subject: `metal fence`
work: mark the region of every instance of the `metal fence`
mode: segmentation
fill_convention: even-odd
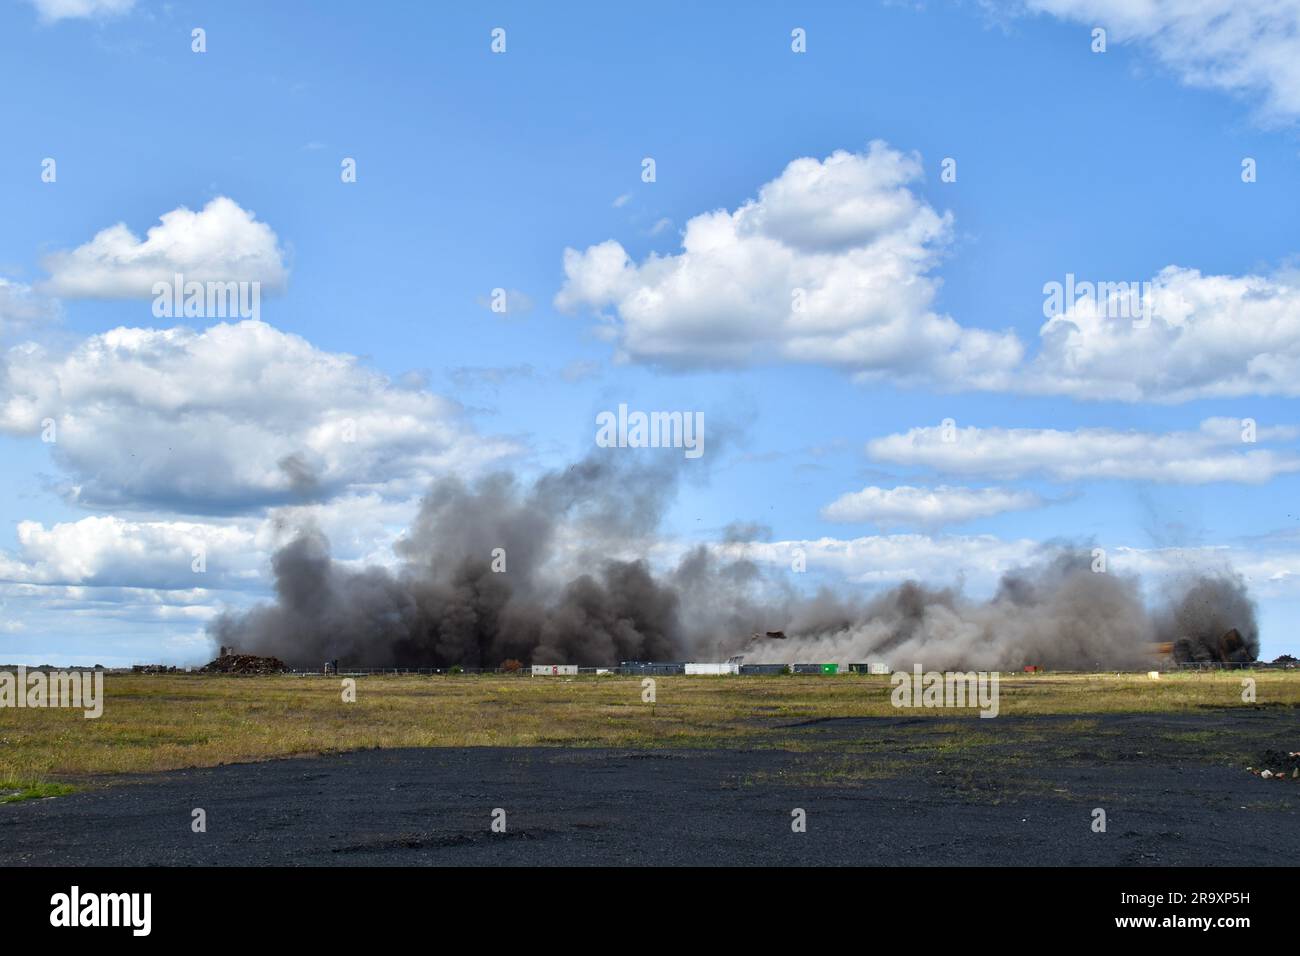
[[[1298,664],[1287,662],[1183,662],[1177,663],[1173,666],[1179,670],[1230,670],[1241,669],[1284,670],[1297,669]]]
[[[530,667],[516,669],[469,667],[373,668],[340,666],[338,670],[292,668],[278,673],[306,677],[317,676],[340,677],[433,675],[489,675],[531,677]],[[614,675],[621,676],[676,676],[684,674],[684,664],[637,663],[602,667],[579,666],[578,676]],[[1172,671],[1264,670],[1300,670],[1300,665],[1289,662],[1182,662],[1165,665],[1165,669]],[[789,665],[741,665],[740,676],[781,673],[791,674]],[[188,670],[184,668],[134,671],[130,668],[103,668],[107,673],[166,674],[200,674],[198,667]],[[794,671],[796,676],[833,676],[834,672],[811,669],[811,665],[803,665],[810,669]],[[263,676],[255,673],[221,672],[226,676]],[[853,669],[853,676],[866,676],[866,670]],[[80,667],[63,669],[90,671],[96,668]],[[29,666],[28,670],[43,669]],[[851,672],[842,670],[841,675]],[[1107,673],[1111,670],[1098,670]]]

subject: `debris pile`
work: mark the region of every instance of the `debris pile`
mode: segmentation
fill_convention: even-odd
[[[1300,781],[1300,751],[1291,751],[1269,750],[1263,753],[1259,767],[1248,767],[1247,770],[1259,777],[1266,780],[1277,779]]]
[[[1173,654],[1177,662],[1197,662],[1247,663],[1254,659],[1254,654],[1244,636],[1237,628],[1232,627],[1216,639],[1202,635],[1194,637],[1189,636],[1173,642]]]
[[[176,673],[180,671],[178,667],[159,664],[150,664],[146,665],[133,665],[131,669],[133,674],[165,674]]]
[[[251,674],[256,675],[283,673],[288,669],[286,664],[278,658],[244,654],[224,654],[200,669],[203,673]]]

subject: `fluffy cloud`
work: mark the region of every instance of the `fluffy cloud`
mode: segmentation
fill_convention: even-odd
[[[463,422],[458,404],[421,389],[400,387],[348,354],[322,352],[305,340],[254,320],[197,331],[181,327],[163,330],[120,328],[90,337],[67,353],[56,353],[32,343],[10,349],[0,364],[0,432],[36,436],[47,418],[55,422],[54,458],[72,477],[65,491],[70,499],[89,506],[115,506],[196,514],[243,511],[332,498],[346,491],[404,498],[424,488],[432,476],[447,470],[470,471],[515,449],[506,442],[478,437]]]
[[[1082,297],[1042,325],[1040,350],[1020,379],[1020,388],[1035,392],[1104,400],[1180,402],[1198,398],[1250,395],[1300,396],[1300,282],[1294,273],[1274,276],[1204,276],[1199,271],[1170,266],[1149,283],[1145,299],[1151,318],[1115,318],[1117,311],[1092,297]]]
[[[58,313],[57,303],[38,295],[28,286],[0,278],[0,335],[25,329],[52,320]]]
[[[18,554],[0,553],[0,580],[25,583],[175,590],[245,587],[258,578],[263,556],[256,547],[256,536],[251,530],[230,524],[158,521],[136,522],[110,516],[90,516],[74,522],[58,523],[48,528],[38,522],[24,521],[17,525]],[[195,571],[197,554],[203,556],[202,571]]]
[[[119,15],[129,12],[135,6],[135,0],[30,0],[43,22],[54,22],[65,19],[95,19]]]
[[[1141,43],[1188,85],[1260,95],[1266,116],[1290,121],[1300,115],[1300,0],[1195,0],[1023,0],[1023,7],[1087,25],[1106,27],[1110,41]]]
[[[736,211],[718,210],[693,217],[685,228],[681,252],[634,261],[615,240],[564,253],[565,280],[555,304],[566,312],[585,307],[601,312],[603,336],[617,342],[619,359],[688,367],[804,362],[843,368],[865,382],[888,376],[892,381],[949,388],[1067,395],[1081,399],[1176,403],[1194,399],[1251,395],[1300,396],[1300,282],[1295,274],[1216,276],[1172,265],[1147,282],[1132,282],[1152,311],[1148,321],[1109,317],[1107,302],[1081,296],[1041,326],[1038,351],[1030,361],[1016,334],[968,328],[932,309],[938,281],[931,274],[949,240],[951,222],[908,189],[921,172],[917,159],[875,142],[865,154],[837,152],[824,160],[797,159]]]
[[[7,663],[126,666],[134,663],[157,662],[188,664],[207,662],[214,655],[204,627],[219,611],[215,593],[201,589],[170,590],[0,583],[0,631],[9,630],[0,641],[0,661]]]
[[[1137,479],[1160,482],[1198,484],[1221,481],[1263,483],[1280,474],[1300,471],[1300,456],[1257,447],[1258,443],[1295,440],[1300,430],[1292,426],[1258,427],[1254,444],[1244,442],[1241,420],[1218,418],[1204,420],[1197,431],[1154,433],[1088,427],[1072,431],[1048,429],[959,428],[949,437],[941,427],[922,427],[872,440],[867,444],[867,455],[876,460],[900,465],[929,467],[945,473],[1012,478],[1041,473],[1060,480],[1101,479]]]
[[[822,510],[822,516],[827,520],[846,523],[869,522],[884,527],[917,525],[934,527],[963,522],[1016,510],[1035,508],[1042,504],[1042,499],[1032,492],[995,488],[973,488],[940,486],[932,488],[901,486],[887,489],[873,486],[841,496]]]
[[[308,525],[326,533],[335,559],[348,567],[397,566],[393,545],[412,522],[421,505],[418,497],[398,501],[367,493],[313,505],[278,508],[261,517],[241,516],[199,520],[146,519],[131,520],[113,516],[92,516],[51,525],[28,521],[18,523],[16,545],[0,551],[0,663],[45,662],[121,665],[142,662],[193,664],[209,661],[216,651],[204,626],[223,611],[268,599],[272,593],[271,558],[275,551]],[[206,551],[206,572],[193,571],[194,550],[201,546]]]
[[[122,222],[98,232],[89,242],[72,250],[51,253],[41,263],[51,276],[38,286],[45,293],[66,298],[148,298],[156,282],[172,282],[178,272],[188,281],[208,282],[227,281],[259,282],[266,292],[283,287],[288,271],[274,230],[227,197],[216,197],[197,213],[182,206],[162,215],[160,224],[150,228],[142,241]]]
[[[135,520],[109,515],[96,515],[48,526],[32,520],[17,523],[17,548],[11,551],[0,550],[0,581],[27,585],[185,592],[237,591],[265,596],[272,553],[305,527],[319,528],[330,539],[333,556],[345,565],[393,565],[397,561],[391,547],[419,510],[419,498],[394,501],[373,494],[345,497],[329,503],[281,508],[264,517],[236,517],[198,521],[155,518]],[[202,554],[204,571],[195,571],[195,555]]]
[[[929,275],[950,240],[951,217],[937,212],[907,187],[921,176],[920,162],[877,141],[863,155],[839,151],[824,159],[798,158],[736,211],[717,210],[692,217],[685,227],[680,254],[652,255],[638,265],[614,239],[564,255],[565,282],[555,301],[561,309],[609,310],[606,333],[618,342],[622,358],[680,366],[737,365],[778,361],[835,365],[864,378],[940,379],[978,384],[1019,363],[1022,347],[1012,334],[966,329],[932,309],[938,282]]]
[[[91,516],[47,526],[30,520],[17,523],[17,545],[0,554],[0,663],[49,661],[121,665],[150,660],[189,664],[210,660],[214,650],[203,626],[226,608],[246,606],[271,596],[270,556],[303,526],[317,526],[329,536],[335,557],[348,566],[395,565],[392,544],[418,511],[419,499],[393,501],[371,494],[343,498],[323,504],[276,509],[266,517],[233,517],[214,520],[126,519],[114,516]],[[207,569],[194,571],[195,550],[202,548]]]

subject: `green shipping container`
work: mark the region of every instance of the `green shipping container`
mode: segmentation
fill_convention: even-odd
[[[823,664],[820,671],[824,674],[836,674],[838,671],[838,665],[833,663],[829,664]]]

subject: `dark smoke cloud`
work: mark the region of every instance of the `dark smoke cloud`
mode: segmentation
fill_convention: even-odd
[[[510,658],[544,662],[607,662],[620,659],[673,657],[685,645],[676,591],[655,579],[644,560],[612,557],[652,535],[676,487],[679,463],[662,457],[648,467],[620,450],[606,450],[562,471],[548,473],[526,489],[511,474],[493,474],[471,486],[456,478],[439,479],[425,498],[414,524],[394,548],[403,564],[396,572],[377,567],[356,571],[332,561],[324,534],[308,527],[272,557],[277,603],[219,617],[211,628],[214,641],[250,652],[272,654],[292,663],[315,665],[327,658],[377,666],[492,666]],[[504,560],[504,574],[493,569],[494,560]]]
[[[1187,575],[1169,585],[1167,604],[1157,616],[1160,640],[1174,642],[1175,656],[1184,661],[1222,661],[1245,662],[1257,660],[1259,651],[1259,637],[1255,605],[1241,576],[1226,570],[1213,575]],[[1235,639],[1229,632],[1236,630]]]
[[[687,553],[673,570],[657,575],[643,557],[656,542],[656,528],[676,489],[682,463],[665,456],[647,461],[610,448],[524,487],[514,475],[494,474],[472,484],[448,477],[433,484],[413,525],[396,545],[400,568],[355,570],[333,561],[324,535],[308,527],[273,556],[277,603],[222,616],[210,627],[214,642],[312,667],[332,658],[357,666],[497,666],[503,661],[604,665],[626,660],[711,660],[741,653],[754,662],[883,662],[898,668],[1015,670],[1026,664],[1075,669],[1146,667],[1156,642],[1176,642],[1183,659],[1254,658],[1259,650],[1255,610],[1241,579],[1228,572],[1183,576],[1153,610],[1145,605],[1136,578],[1092,571],[1088,552],[1055,545],[1034,566],[1006,574],[991,600],[973,601],[956,588],[933,588],[912,581],[870,597],[823,590],[809,597],[790,586],[790,578],[700,545]],[[727,540],[759,537],[759,528],[732,527]],[[1225,651],[1221,637],[1235,627],[1242,644]],[[496,548],[504,550],[505,573],[492,570]],[[785,639],[754,638],[769,631],[784,631]]]
[[[281,471],[290,482],[290,486],[294,493],[303,497],[314,497],[320,493],[320,483],[311,467],[301,453],[296,452],[280,459],[277,464]]]

